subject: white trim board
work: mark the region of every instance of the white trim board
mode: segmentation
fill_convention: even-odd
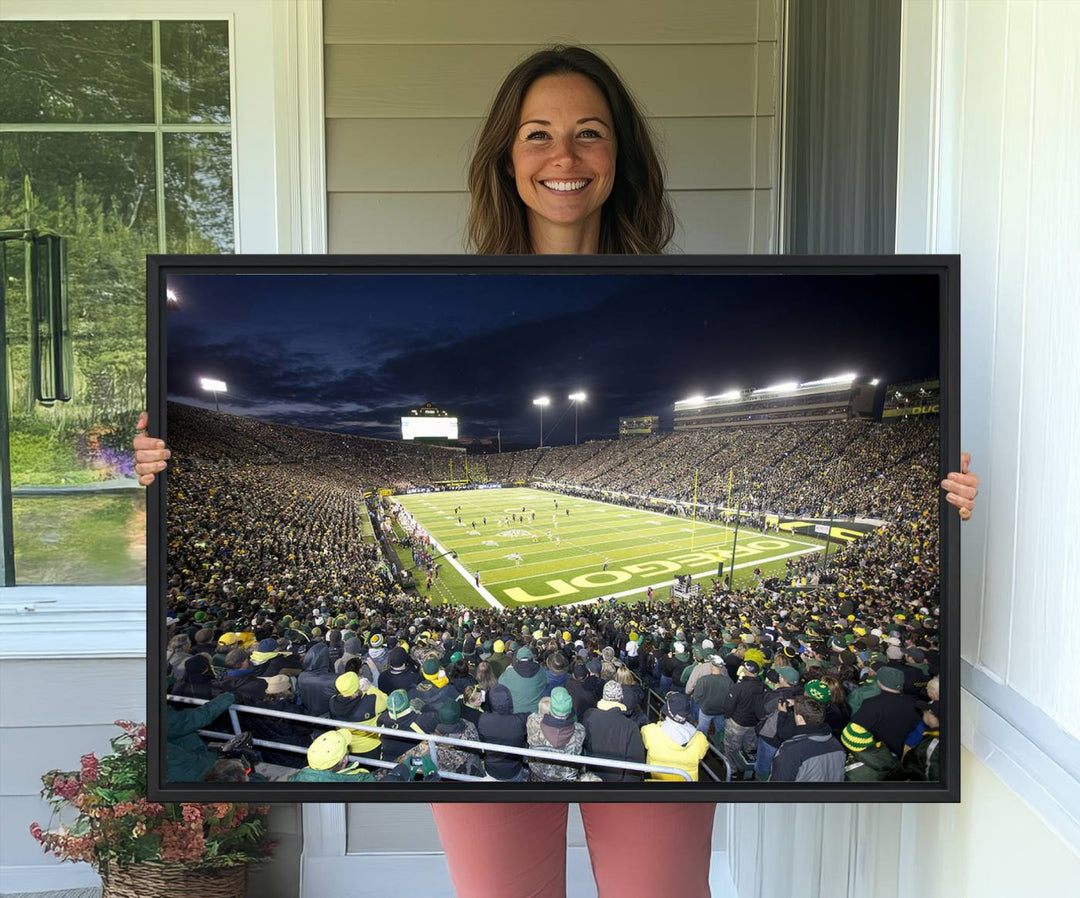
[[[990,769],[1076,851],[1080,850],[1080,744],[1035,706],[1007,687],[997,684],[966,661],[962,661],[961,743]]]

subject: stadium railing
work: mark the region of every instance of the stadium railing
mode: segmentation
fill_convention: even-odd
[[[444,744],[476,751],[490,751],[501,754],[513,754],[528,759],[553,762],[569,766],[589,768],[595,767],[674,775],[686,781],[692,781],[688,771],[677,768],[589,756],[566,754],[530,748],[523,748],[423,733],[386,728],[323,717],[314,717],[252,706],[234,704],[227,710],[233,729],[232,734],[200,729],[199,734],[204,737],[226,741],[243,732],[239,719],[240,713],[294,721],[318,727],[347,729],[429,743],[432,760],[437,763],[435,744]],[[306,755],[306,747],[253,738],[252,745]],[[439,774],[446,779],[481,782],[504,782],[489,776],[477,777],[440,769]],[[395,768],[399,762],[349,756],[366,767]],[[194,705],[206,704],[208,700],[167,694],[166,699],[171,702]]]

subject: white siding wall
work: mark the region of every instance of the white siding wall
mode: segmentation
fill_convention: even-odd
[[[962,531],[962,654],[966,674],[961,713],[962,803],[950,806],[735,807],[729,843],[740,898],[786,896],[794,877],[805,875],[807,897],[870,893],[883,898],[918,893],[936,895],[1005,895],[1017,890],[1073,893],[1080,870],[1080,697],[1071,668],[1080,629],[1074,584],[1079,573],[1080,487],[1075,461],[1080,434],[1080,301],[1080,261],[1075,246],[1080,229],[1080,4],[1067,0],[905,0],[902,49],[897,251],[962,254],[962,441],[985,485],[975,515]],[[789,870],[764,867],[781,827],[785,845],[793,833],[802,833]]]
[[[685,252],[767,252],[776,251],[779,72],[779,0],[677,0],[661,4],[645,0],[556,0],[538,5],[528,0],[328,0],[324,3],[328,220],[331,253],[451,253],[464,251],[463,229],[467,206],[465,174],[476,133],[498,84],[513,65],[537,47],[556,42],[589,44],[611,60],[643,104],[657,134],[669,174],[668,183],[678,219],[677,248]],[[569,30],[546,32],[547,23],[573,23]]]

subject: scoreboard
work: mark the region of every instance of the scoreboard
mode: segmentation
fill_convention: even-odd
[[[423,440],[454,441],[458,440],[458,419],[429,402],[418,408],[411,409],[409,415],[401,417],[402,440]]]
[[[421,417],[403,416],[401,420],[402,440],[427,439],[439,439],[458,440],[458,419],[454,417]]]
[[[619,436],[643,435],[659,433],[659,416],[635,416],[619,417]]]

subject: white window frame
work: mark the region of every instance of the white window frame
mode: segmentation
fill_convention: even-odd
[[[325,253],[327,246],[324,136],[322,0],[50,0],[5,0],[0,6],[0,21],[122,20],[226,20],[229,24],[235,245],[237,253]],[[28,585],[0,588],[0,658],[146,657],[146,586],[96,586]]]

